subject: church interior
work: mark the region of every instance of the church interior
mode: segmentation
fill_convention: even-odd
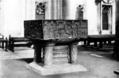
[[[119,0],[0,0],[0,78],[57,78],[119,78],[119,21]]]

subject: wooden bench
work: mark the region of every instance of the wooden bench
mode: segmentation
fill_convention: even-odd
[[[85,42],[85,43],[86,46],[90,46],[90,42],[91,44],[93,42],[94,43],[94,47],[96,47],[101,48],[105,45],[109,46],[113,44],[112,41],[115,41],[115,35],[91,35],[89,36],[88,36]]]
[[[8,45],[9,43],[9,48],[8,49],[13,52],[14,52],[14,48],[17,47],[30,47],[32,44],[29,39],[22,37],[13,37],[9,36],[9,41]]]
[[[7,38],[3,38],[5,37],[1,34],[0,35],[0,47],[6,51],[7,51],[8,43],[8,42]]]

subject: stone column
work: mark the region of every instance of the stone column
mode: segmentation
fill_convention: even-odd
[[[53,52],[54,43],[50,43],[46,45],[45,50],[44,63],[44,65],[52,65]]]
[[[62,19],[62,9],[63,11],[62,7],[63,8],[62,4],[62,0],[58,0],[57,3],[58,1],[58,8],[57,6],[58,10],[57,16],[59,16],[56,18],[61,19]]]
[[[51,8],[52,12],[51,13],[52,18],[50,19],[62,19],[62,9],[63,11],[62,7],[63,8],[62,4],[62,0],[51,0],[52,6],[51,5],[52,10]]]
[[[50,7],[51,13],[51,19],[54,19],[54,1],[56,0],[51,0],[51,9]]]
[[[34,55],[34,61],[37,63],[42,63],[42,59],[41,55],[42,49],[42,45],[38,44],[34,44],[34,50],[35,48],[34,52],[35,50]]]
[[[119,0],[116,0],[116,36],[114,48],[114,53],[113,54],[116,59],[119,60]]]
[[[77,44],[73,44],[71,47],[72,51],[71,49],[71,55],[72,63],[76,63],[78,53]]]

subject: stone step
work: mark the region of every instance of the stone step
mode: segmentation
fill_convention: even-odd
[[[68,58],[64,57],[65,58],[54,58],[53,61],[57,62],[68,61]]]
[[[59,46],[55,47],[54,47],[53,51],[57,51],[55,52],[60,51],[64,52],[68,51],[68,47],[62,46],[57,47]]]
[[[62,64],[60,65],[64,64],[68,64],[68,62],[53,62],[54,65],[59,65]]]
[[[53,64],[64,64],[68,63],[68,46],[55,46],[53,49]]]
[[[70,50],[66,49],[60,49],[56,50],[52,50],[55,52],[68,52]]]
[[[53,53],[67,53],[69,51],[67,50],[55,50],[57,51],[53,51]]]
[[[56,46],[52,49],[55,50],[64,49],[68,49],[68,46]]]
[[[55,59],[53,60],[53,64],[64,64],[68,63],[68,59],[67,58],[64,58],[60,59]]]
[[[66,74],[70,73],[68,74],[73,73],[86,72],[89,70],[85,67],[79,64],[71,64],[67,63],[63,64],[59,65],[61,64],[54,64],[50,65],[42,66],[41,65],[34,62],[33,62],[31,63],[26,66],[27,68],[32,70],[39,74],[41,74],[43,76],[55,75],[60,74]],[[73,78],[75,77],[70,77]],[[77,78],[79,78],[78,76]]]
[[[69,53],[65,52],[53,52],[54,57],[56,55],[67,55]]]
[[[68,57],[53,57],[53,60],[61,61],[64,60],[68,60]]]
[[[67,59],[68,55],[66,54],[57,54],[52,56],[54,57],[52,58],[62,58],[66,57]]]

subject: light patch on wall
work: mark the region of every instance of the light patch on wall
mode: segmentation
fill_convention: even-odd
[[[87,8],[87,12],[88,26],[88,35],[98,35],[97,26],[97,7],[95,3],[95,0],[87,0],[87,6],[86,10]]]
[[[24,14],[22,6],[22,1],[24,0],[6,0],[4,3],[4,10],[5,22],[4,31],[4,35],[7,36],[11,34],[11,35],[18,36],[23,36],[23,32],[22,34],[23,30],[23,23],[24,15],[22,14]]]
[[[76,1],[72,0],[68,0],[67,3],[68,1],[68,7],[67,5],[68,9],[67,7],[68,11],[68,14],[66,19],[76,19],[76,15],[77,7],[80,5],[85,5],[84,1],[85,3],[85,0],[74,0]]]

